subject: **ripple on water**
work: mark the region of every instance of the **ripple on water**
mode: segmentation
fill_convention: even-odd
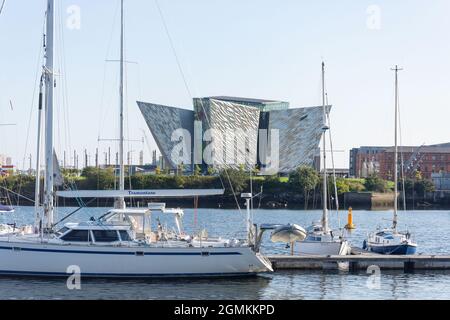
[[[442,272],[424,272],[409,274],[398,272],[382,272],[378,287],[368,286],[369,275],[363,273],[353,274],[334,272],[279,272],[271,275],[248,279],[184,280],[142,281],[82,280],[82,291],[68,291],[65,279],[34,279],[0,278],[0,299],[141,299],[145,300],[166,299],[189,299],[208,300],[241,299],[245,300],[262,299],[444,299],[450,299],[450,273]],[[419,245],[419,252],[427,254],[450,254],[450,212],[434,211],[400,213],[400,227],[411,231]],[[244,216],[235,210],[206,210],[199,210],[198,217],[199,225],[193,226],[194,215],[192,210],[186,210],[185,223],[187,231],[208,229],[210,235],[221,235],[225,237],[233,237],[245,231]],[[316,211],[303,212],[284,210],[257,210],[255,214],[257,223],[296,223],[305,227],[320,218],[322,212]],[[367,233],[380,225],[389,227],[392,212],[378,212],[356,211],[353,216],[357,229],[348,237],[353,245],[360,246]],[[33,209],[20,207],[14,214],[0,216],[0,223],[13,222],[20,224],[33,223]],[[84,220],[102,215],[106,209],[84,209],[70,221]],[[266,237],[263,244],[265,253],[286,253],[290,251],[283,245],[270,243]],[[331,223],[335,226],[339,225],[336,213],[331,213]],[[169,224],[173,222],[166,216],[161,216],[161,222]],[[59,211],[60,218],[71,209],[64,208]]]

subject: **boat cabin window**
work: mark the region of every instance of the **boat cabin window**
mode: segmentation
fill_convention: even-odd
[[[73,230],[61,238],[63,241],[72,242],[88,242],[90,241],[89,236],[89,231],[87,230]]]
[[[119,233],[120,233],[121,241],[131,241],[131,238],[129,234],[126,230],[120,230]]]
[[[60,236],[64,234],[68,231],[70,230],[68,229],[70,228],[64,227],[58,231],[57,234],[58,235]]]
[[[115,242],[119,241],[118,235],[116,230],[94,230],[93,232],[94,238],[96,242],[107,242],[105,243]]]

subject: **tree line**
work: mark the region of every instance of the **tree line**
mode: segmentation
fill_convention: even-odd
[[[195,170],[193,175],[171,175],[160,172],[151,175],[147,174],[137,173],[126,178],[126,189],[218,189],[225,189],[225,203],[227,199],[233,204],[233,197],[250,190],[250,174],[242,169],[229,169],[218,172],[211,172],[207,175],[202,175],[199,170]],[[320,203],[322,186],[322,180],[319,173],[311,167],[304,166],[297,169],[287,177],[271,176],[259,176],[255,174],[252,180],[254,193],[262,192],[260,201],[264,204],[270,203],[273,207],[289,203],[302,204],[305,209]],[[113,168],[102,168],[88,167],[81,171],[73,170],[63,170],[65,184],[63,189],[80,190],[109,190],[117,188],[118,180]],[[384,193],[393,192],[394,184],[375,175],[363,179],[336,178],[338,196],[351,192],[373,192]],[[4,191],[9,190],[30,199],[34,199],[35,177],[27,175],[14,175],[0,178],[0,187],[3,187],[2,191],[3,199],[10,198],[14,199],[19,196]],[[414,179],[406,179],[404,185],[407,196],[413,196],[420,197],[435,190],[432,181],[420,178]],[[330,176],[328,188],[330,196],[334,196],[334,179]],[[399,190],[403,190],[403,181],[399,181]]]

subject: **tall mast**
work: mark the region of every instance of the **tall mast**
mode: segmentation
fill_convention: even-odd
[[[35,193],[35,229],[42,227],[41,224],[42,219],[40,210],[40,203],[41,199],[40,195],[41,183],[40,177],[41,178],[40,172],[41,166],[41,154],[42,132],[42,122],[43,100],[43,94],[44,78],[45,74],[43,74],[40,81],[39,101],[38,118],[37,146],[36,159],[36,170]]]
[[[124,0],[121,0],[121,29],[120,52],[120,144],[119,148],[120,166],[120,178],[119,187],[121,191],[125,191],[125,177],[124,154]],[[123,209],[125,206],[124,198],[122,197],[118,199],[118,206]]]
[[[395,71],[395,140],[394,163],[394,207],[393,228],[396,232],[397,229],[398,219],[398,106],[398,72],[402,70],[397,65],[391,70]]]
[[[47,219],[47,225],[48,229],[52,228],[54,216],[54,209],[53,205],[54,199],[54,187],[53,164],[54,141],[53,140],[53,119],[54,89],[55,80],[54,71],[54,54],[55,50],[54,43],[54,33],[55,13],[54,0],[48,0],[47,10],[46,31],[45,79],[46,114],[45,127],[46,125],[45,142],[46,174],[45,179],[44,206],[44,212]]]
[[[325,64],[326,63],[322,62],[322,88],[323,110],[323,192],[322,196],[323,200],[323,210],[322,225],[324,232],[328,232],[329,228],[328,223],[328,215],[327,200],[328,196],[327,187],[327,167],[326,163],[327,159],[326,148],[326,133],[328,129],[327,120],[327,112],[325,86]]]

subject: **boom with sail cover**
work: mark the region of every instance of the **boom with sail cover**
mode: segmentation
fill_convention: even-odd
[[[58,197],[65,198],[182,198],[191,197],[212,196],[223,195],[226,190],[220,189],[196,189],[192,190],[123,190],[125,191],[117,190],[96,191],[94,190],[76,191],[59,191],[56,193]]]

